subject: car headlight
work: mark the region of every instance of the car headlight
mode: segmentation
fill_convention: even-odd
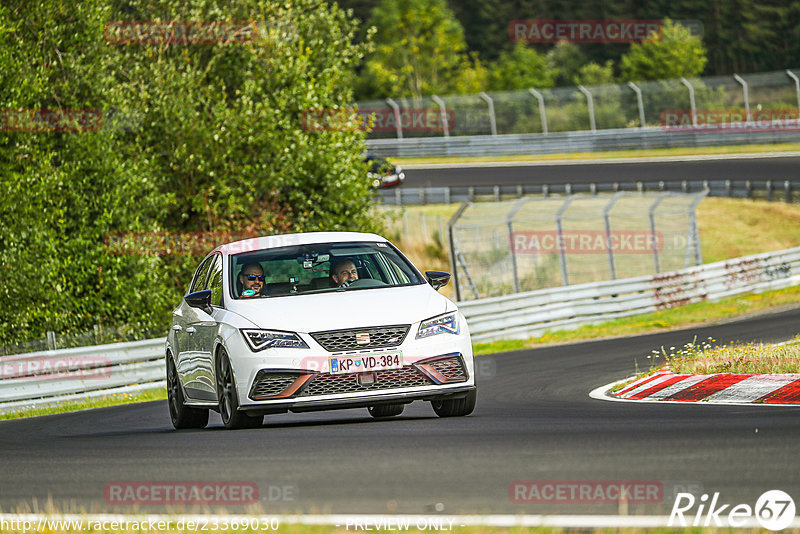
[[[459,325],[457,312],[451,312],[449,313],[428,319],[421,322],[416,338],[419,339],[443,333],[459,334]]]
[[[298,334],[291,332],[285,332],[255,329],[243,329],[241,331],[250,347],[254,352],[263,350],[269,348],[309,348],[307,344],[300,338]]]

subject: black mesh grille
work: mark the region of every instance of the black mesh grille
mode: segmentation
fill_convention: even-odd
[[[360,349],[381,348],[397,346],[402,343],[408,332],[410,325],[393,325],[395,326],[372,327],[311,333],[312,337],[327,351],[336,352]],[[361,334],[361,339],[365,339],[364,333],[369,335],[369,343],[357,344],[357,334]]]
[[[466,380],[467,378],[465,369],[461,358],[457,356],[452,356],[454,357],[443,358],[423,363],[426,363],[432,367],[438,372],[450,380]]]
[[[271,373],[260,371],[257,375],[250,392],[250,398],[256,399],[278,395],[284,391],[288,387],[298,378],[298,374],[276,373]]]
[[[366,385],[359,384],[357,373],[333,375],[329,374],[318,374],[307,383],[298,396],[311,396],[336,394],[421,386],[435,384],[428,377],[412,366],[406,366],[399,369],[395,369],[375,371],[376,378],[374,383]]]

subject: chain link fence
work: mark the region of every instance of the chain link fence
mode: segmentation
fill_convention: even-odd
[[[575,195],[558,198],[530,197],[491,203],[464,203],[448,224],[448,236],[456,300],[467,300],[499,296],[557,286],[633,277],[676,270],[702,263],[696,217],[696,207],[708,191],[697,193],[638,193],[620,192],[610,195]]]
[[[593,86],[582,86],[459,95],[385,99],[358,102],[359,113],[374,118],[368,139],[518,134],[582,131],[659,126],[670,131],[701,128],[740,130],[743,125],[755,130],[776,129],[797,129],[800,112],[800,71],[783,71],[742,75],[667,80]]]

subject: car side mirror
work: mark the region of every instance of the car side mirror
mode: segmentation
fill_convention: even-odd
[[[428,283],[437,291],[444,286],[450,281],[451,275],[450,273],[441,271],[426,271],[425,273]]]
[[[211,304],[211,298],[212,294],[211,290],[207,289],[185,295],[184,299],[189,306],[201,309],[210,315],[212,311]]]

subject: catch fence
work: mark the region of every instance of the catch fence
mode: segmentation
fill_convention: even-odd
[[[464,203],[448,224],[450,258],[456,300],[460,301],[500,296],[546,288],[640,276],[685,268],[702,263],[695,207],[708,194],[705,190],[698,193],[635,193],[619,192],[612,195],[575,195],[559,198],[530,197],[491,203]]]

